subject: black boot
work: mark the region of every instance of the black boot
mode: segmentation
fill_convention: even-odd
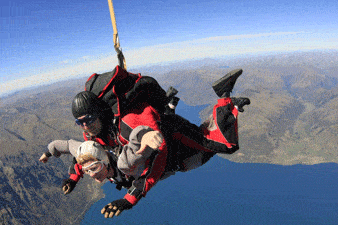
[[[168,104],[165,107],[165,114],[169,115],[171,114],[175,114],[175,109],[180,99],[181,98],[179,98],[175,96],[178,92],[178,90],[171,86],[170,86],[166,93],[166,97],[167,96],[169,100]]]
[[[178,103],[180,99],[181,98],[179,98],[175,96],[173,96],[168,104],[168,105],[165,106],[165,114],[167,115],[171,115],[175,114],[175,110]]]
[[[231,99],[233,103],[233,105],[238,107],[238,111],[240,112],[244,112],[243,106],[244,107],[245,105],[249,105],[251,103],[249,98],[240,97],[236,98],[237,97],[232,97]]]
[[[225,76],[218,80],[213,83],[212,86],[217,95],[221,98],[230,97],[230,93],[232,92],[233,88],[238,77],[242,74],[243,70],[241,69],[235,69],[237,70],[233,70],[226,74]]]

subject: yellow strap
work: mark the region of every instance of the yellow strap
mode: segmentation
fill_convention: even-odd
[[[114,47],[117,53],[117,56],[119,61],[119,65],[125,69],[126,71],[127,69],[126,62],[121,49],[120,50],[120,45],[118,35],[114,10],[112,0],[108,0],[108,2],[111,18],[113,28],[114,32],[113,40],[114,42]]]

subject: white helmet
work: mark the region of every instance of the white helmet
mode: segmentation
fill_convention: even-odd
[[[94,141],[84,141],[79,147],[77,151],[77,157],[81,156],[79,155],[84,155],[89,153],[93,156],[99,160],[105,162],[108,166],[109,161],[108,156],[103,146],[98,143]]]

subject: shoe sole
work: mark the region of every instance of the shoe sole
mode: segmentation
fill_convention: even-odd
[[[242,74],[243,70],[241,69],[235,69],[237,70],[233,70],[228,73],[220,79],[216,81],[212,84],[212,87],[216,93],[219,97],[225,92],[230,92],[233,90],[229,90],[226,88],[227,84],[233,80],[236,80]]]

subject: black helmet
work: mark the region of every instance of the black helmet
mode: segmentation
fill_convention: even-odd
[[[74,97],[72,104],[72,113],[75,118],[82,117],[80,116],[87,115],[91,115],[95,116],[102,117],[104,116],[105,110],[110,109],[108,105],[103,101],[102,100],[97,98],[97,96],[92,92],[88,91],[84,91],[79,93]]]

